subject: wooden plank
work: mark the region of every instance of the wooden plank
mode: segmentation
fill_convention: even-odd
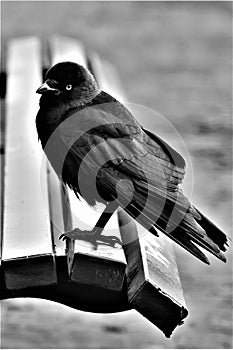
[[[92,53],[89,57],[90,66],[91,70],[94,75],[96,80],[99,84],[100,88],[104,91],[110,94],[114,97],[121,102],[126,102],[127,100],[126,94],[125,94],[120,80],[116,70],[114,66],[109,62],[100,58],[98,54],[94,53]]]
[[[0,242],[0,263],[1,265],[2,248],[3,226],[3,216],[4,198],[3,194],[4,178],[4,174],[5,152],[5,121],[6,123],[5,116],[5,105],[6,83],[6,42],[2,41],[0,46],[1,52],[1,57],[0,68],[1,66],[0,75],[0,125],[1,129],[0,134],[1,132],[0,143],[0,172],[1,170],[0,197],[1,204],[0,209],[0,223],[1,227]]]
[[[49,205],[51,225],[51,230],[53,249],[54,252],[57,256],[66,254],[64,244],[59,238],[62,233],[64,233],[65,227],[64,222],[64,218],[62,198],[62,186],[60,181],[52,167],[48,161],[47,165],[48,173],[48,183],[49,201]]]
[[[166,336],[169,336],[176,326],[181,323],[182,319],[187,316],[187,312],[183,295],[182,288],[176,263],[172,244],[161,232],[159,237],[153,236],[148,230],[145,235],[145,229],[122,210],[118,210],[119,223],[123,245],[127,261],[127,269],[128,299],[132,306],[164,332]],[[122,93],[122,88],[120,84],[116,84],[111,91],[111,85],[116,73],[111,76],[109,68],[99,60],[93,62],[93,67],[98,67],[101,74],[97,75],[100,87],[121,101],[127,101]],[[137,116],[139,123],[144,126],[144,122],[143,117]],[[151,125],[145,125],[149,130]],[[112,74],[114,71],[113,66],[111,68]]]
[[[0,126],[1,130],[0,143],[0,170],[1,174],[0,187],[0,228],[1,232],[0,233],[0,295],[3,288],[3,275],[1,263],[2,261],[2,252],[3,230],[3,219],[4,197],[3,193],[4,183],[4,175],[5,153],[5,121],[6,123],[5,114],[5,108],[6,80],[7,73],[6,68],[6,42],[2,40],[0,47],[1,51],[1,60],[0,64],[1,68],[0,73]]]
[[[63,202],[63,197],[62,184],[60,180],[57,176],[55,172],[47,158],[44,153],[43,160],[47,169],[48,183],[48,191],[49,211],[51,227],[51,232],[54,255],[61,256],[66,255],[65,246],[63,242],[59,240],[59,236],[64,233],[65,227],[64,219]],[[51,64],[50,45],[49,40],[45,39],[41,41],[41,45],[42,77],[44,81],[45,75]]]
[[[129,215],[122,211],[119,211],[119,225],[121,230],[123,242],[128,242],[123,245],[127,260],[127,272],[128,298],[131,305],[145,317],[162,330],[166,337],[170,337],[171,334],[176,327],[183,323],[183,319],[188,315],[183,295],[182,288],[176,263],[172,245],[166,238],[153,236],[149,231],[144,237],[139,239],[135,228],[135,224],[132,220]]]
[[[68,264],[71,281],[81,284],[87,284],[117,291],[121,291],[122,289],[125,273],[126,262],[122,248],[113,248],[99,243],[96,251],[90,242],[80,240],[76,240],[75,243],[71,241],[68,248]],[[71,221],[68,217],[65,227],[67,231],[76,227],[83,229],[92,230],[101,213],[92,208],[83,200],[79,201],[71,190],[68,190],[68,200],[67,207],[70,206]],[[50,41],[52,61],[53,64],[63,61],[73,61],[87,67],[87,62],[84,49],[81,43],[75,40],[64,38],[55,38]],[[117,217],[115,214],[110,220],[103,233],[105,235],[115,235],[120,237],[117,221]]]
[[[47,173],[45,168],[41,167],[42,152],[38,140],[35,124],[35,119],[39,104],[38,97],[35,92],[37,88],[41,83],[40,48],[39,41],[34,37],[11,40],[8,48],[7,65],[8,73],[7,96],[6,158],[5,171],[4,206],[4,237],[2,251],[2,257],[5,275],[6,287],[10,289],[24,288],[33,285],[44,285],[56,283],[56,274],[52,246],[48,207]],[[43,256],[43,270],[38,263],[37,256]]]
[[[85,51],[83,46],[82,43],[76,40],[70,38],[64,37],[58,37],[54,36],[49,40],[50,44],[51,50],[52,65],[64,61],[68,61],[75,62],[85,67],[87,66],[87,63],[85,57]]]

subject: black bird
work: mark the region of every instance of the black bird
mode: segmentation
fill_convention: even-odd
[[[117,242],[117,238],[106,238],[100,237],[102,230],[114,211],[120,206],[133,218],[156,236],[157,228],[202,261],[209,264],[207,257],[197,247],[193,241],[223,261],[227,261],[222,251],[226,251],[227,239],[226,235],[188,201],[180,188],[185,172],[185,161],[175,150],[153,133],[143,128],[126,107],[106,92],[100,90],[92,74],[85,68],[73,62],[61,62],[50,68],[47,72],[44,84],[36,91],[41,95],[40,106],[36,119],[38,135],[45,153],[59,177],[74,191],[79,199],[80,194],[91,206],[99,202],[105,203],[106,208],[92,231],[81,231],[77,229],[63,234],[62,238],[78,239],[87,237],[93,240],[110,239],[113,243]]]

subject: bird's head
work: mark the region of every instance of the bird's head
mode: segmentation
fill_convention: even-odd
[[[99,93],[99,89],[95,80],[93,76],[87,69],[80,65],[76,63],[72,62],[61,62],[51,67],[47,72],[45,78],[45,82],[38,88],[36,92],[40,94],[45,95],[48,97],[54,97],[58,96],[63,98],[67,100],[77,100],[80,104],[85,103],[92,99]]]

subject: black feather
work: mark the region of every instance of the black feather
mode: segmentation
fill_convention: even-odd
[[[56,79],[60,85],[72,80],[76,89],[76,95],[62,94],[58,96],[45,95],[41,97],[40,109],[37,115],[36,122],[39,137],[43,148],[47,156],[58,175],[62,177],[63,181],[70,186],[77,196],[82,195],[90,205],[94,205],[97,201],[101,201],[105,204],[113,199],[117,199],[120,205],[134,218],[148,230],[157,234],[154,226],[203,262],[209,263],[207,258],[196,246],[193,242],[210,252],[221,260],[226,261],[222,251],[226,251],[227,236],[188,201],[179,186],[183,179],[185,172],[185,161],[173,148],[160,138],[151,132],[141,127],[134,117],[127,108],[107,93],[98,91],[92,77],[86,73],[84,68],[74,64],[63,63],[50,69],[46,76],[52,79]],[[83,181],[80,188],[80,177]],[[91,185],[94,176],[95,182]]]

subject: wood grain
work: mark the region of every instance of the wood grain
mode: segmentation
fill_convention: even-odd
[[[2,258],[5,269],[5,279],[8,288],[19,288],[29,286],[33,284],[50,284],[56,282],[56,275],[52,249],[52,245],[48,205],[47,174],[41,163],[42,151],[38,142],[35,125],[35,118],[38,107],[38,98],[35,92],[41,82],[40,67],[40,45],[38,39],[31,37],[12,40],[8,48],[7,63],[8,76],[7,93],[7,113],[6,142],[5,177],[4,200],[4,233],[2,251]],[[48,262],[47,269],[39,268],[35,274],[32,267],[28,270],[30,256],[44,255],[44,260]],[[20,257],[21,263],[17,261]],[[30,261],[32,264],[36,260]],[[21,279],[24,274],[25,278]]]
[[[106,289],[121,292],[123,285],[125,274],[126,263],[124,253],[122,248],[118,248],[110,247],[100,243],[96,249],[89,241],[77,240],[68,243],[68,266],[71,281],[81,284],[96,286]],[[70,220],[68,220],[65,229],[70,230],[76,228],[91,230],[95,225],[100,215],[101,208],[97,211],[89,206],[84,200],[79,201],[75,195],[71,190],[67,189],[67,195],[66,210],[70,216]],[[50,41],[52,64],[64,61],[73,61],[87,67],[87,61],[84,48],[80,42],[72,39],[54,37]],[[110,220],[102,235],[108,235],[113,234],[120,237],[120,234],[117,223],[117,216],[115,215]]]
[[[119,211],[118,216],[123,242],[125,238],[127,243],[123,245],[127,261],[127,272],[128,298],[129,302],[133,307],[154,324],[163,331],[168,338],[177,325],[182,324],[182,320],[187,316],[187,312],[184,299],[172,245],[167,239],[153,236],[151,233],[147,232],[144,236],[139,239],[135,223],[127,213]],[[128,239],[130,234],[131,240]]]

